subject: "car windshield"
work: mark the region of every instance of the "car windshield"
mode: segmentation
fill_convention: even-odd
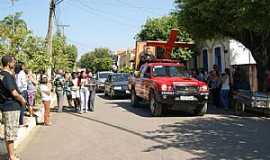
[[[99,79],[107,79],[107,78],[110,73],[99,73]]]
[[[153,76],[156,77],[190,77],[188,73],[186,72],[184,67],[180,66],[154,66],[153,69]]]
[[[124,81],[128,81],[128,74],[116,74],[118,75],[113,75],[112,78],[112,82],[119,82]]]

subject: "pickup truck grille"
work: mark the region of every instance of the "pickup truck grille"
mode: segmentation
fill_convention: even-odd
[[[198,93],[199,89],[198,87],[194,86],[175,86],[175,90],[176,94],[194,94]]]

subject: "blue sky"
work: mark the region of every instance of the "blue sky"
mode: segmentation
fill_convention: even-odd
[[[166,15],[174,9],[174,0],[64,0],[61,4],[57,6],[57,18],[58,24],[66,24],[71,26],[65,29],[65,33],[69,43],[72,43],[78,46],[80,55],[97,47],[107,47],[113,50],[125,48],[131,48],[135,47],[135,42],[134,37],[144,23],[147,18]],[[10,0],[0,0],[0,19],[16,11],[23,11],[23,19],[25,19],[30,29],[37,35],[45,37],[47,31],[48,15],[48,10],[49,0],[19,0],[15,3],[15,7],[11,7],[11,3]]]

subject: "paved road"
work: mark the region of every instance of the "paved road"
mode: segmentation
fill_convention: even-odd
[[[270,120],[265,118],[258,118],[250,116],[239,117],[224,113],[220,110],[210,110],[209,114],[203,117],[192,117],[181,113],[159,118],[152,118],[147,108],[131,108],[129,105],[129,100],[112,100],[106,99],[102,96],[97,96],[96,112],[81,115],[68,111],[64,113],[53,113],[53,126],[49,127],[40,127],[24,145],[20,152],[23,160],[109,160],[203,160],[207,159],[212,160],[224,159],[222,160],[237,159],[252,160],[256,159],[265,160],[270,159]]]

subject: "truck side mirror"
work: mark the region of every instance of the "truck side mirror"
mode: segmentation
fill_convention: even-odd
[[[140,72],[139,71],[135,71],[134,76],[136,77],[134,78],[139,78],[140,76]]]

